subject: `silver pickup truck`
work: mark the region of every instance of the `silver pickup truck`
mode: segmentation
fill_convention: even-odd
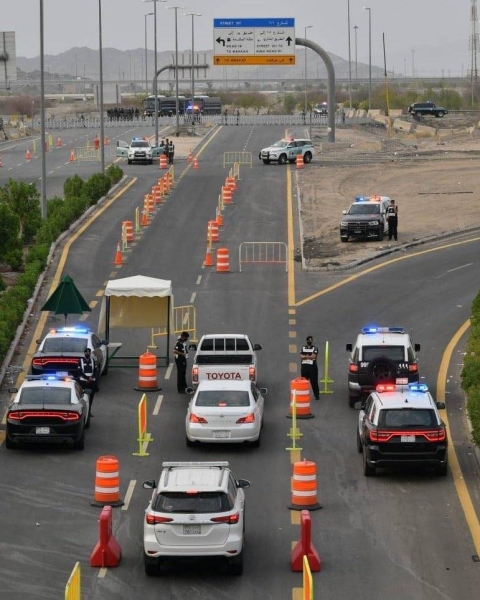
[[[189,350],[194,350],[195,354],[192,367],[192,386],[197,386],[200,381],[205,380],[213,381],[218,380],[249,380],[256,383],[257,379],[257,351],[262,349],[261,344],[253,344],[247,335],[239,334],[209,334],[203,336],[198,344],[189,344]]]

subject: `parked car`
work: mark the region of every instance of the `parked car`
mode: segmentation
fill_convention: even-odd
[[[419,102],[411,104],[408,108],[408,112],[413,116],[422,116],[431,115],[437,117],[442,117],[449,112],[443,107],[435,105],[433,102],[428,101],[426,102]]]

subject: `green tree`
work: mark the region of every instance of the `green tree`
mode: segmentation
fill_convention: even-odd
[[[283,101],[284,111],[285,109],[286,114],[292,114],[293,111],[296,105],[296,103],[294,95],[290,94],[285,94]]]
[[[40,195],[38,190],[34,184],[28,184],[24,182],[18,182],[10,179],[8,183],[0,189],[0,204],[6,205],[19,219],[20,227],[18,237],[23,244],[32,240],[39,228],[42,221],[40,203]]]
[[[8,205],[0,203],[0,256],[5,257],[10,250],[21,247],[19,236],[20,234],[20,220],[18,216],[14,214]]]

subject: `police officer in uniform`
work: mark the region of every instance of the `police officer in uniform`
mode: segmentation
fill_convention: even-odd
[[[387,209],[387,218],[389,226],[389,241],[393,237],[396,242],[397,238],[398,216],[398,207],[395,203],[395,199],[391,199],[390,204]]]
[[[174,157],[174,153],[175,147],[171,139],[168,145],[168,162],[169,164],[173,164]]]
[[[177,369],[177,389],[178,393],[185,393],[187,387],[186,374],[188,353],[187,352],[187,343],[189,336],[189,332],[183,331],[177,340],[173,352],[175,357],[175,361]]]
[[[318,353],[318,347],[313,345],[313,336],[307,336],[306,343],[302,348],[300,353],[301,363],[301,376],[309,380],[310,382],[315,399],[319,401],[318,371],[317,359]]]
[[[81,358],[80,363],[80,371],[78,379],[83,390],[89,390],[90,404],[90,411],[91,413],[95,393],[98,389],[97,379],[98,371],[96,361],[91,354],[91,350],[87,347],[84,351],[84,357]]]

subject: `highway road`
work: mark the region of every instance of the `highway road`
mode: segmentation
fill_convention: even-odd
[[[444,354],[451,339],[467,320],[480,278],[480,237],[457,237],[352,272],[306,273],[291,259],[288,273],[282,264],[248,265],[238,271],[238,246],[243,241],[281,241],[299,247],[293,167],[265,166],[257,160],[258,148],[265,146],[265,129],[223,127],[214,132],[199,150],[200,169],[178,163],[177,186],[125,258],[123,266],[114,267],[113,258],[122,220],[126,220],[158,177],[158,168],[133,164],[129,174],[137,179],[87,226],[76,232],[59,263],[59,274],[69,273],[94,309],[88,321],[95,325],[106,280],[138,274],[172,280],[176,306],[193,304],[197,310],[198,336],[206,332],[244,332],[263,345],[259,358],[259,384],[268,388],[261,448],[220,446],[186,448],[184,420],[188,398],[176,394],[174,367],[159,369],[160,392],[148,394],[149,429],[154,441],[148,444],[149,457],[136,457],[137,369],[111,368],[95,398],[95,414],[83,452],[50,448],[0,449],[2,476],[0,483],[0,597],[15,600],[26,596],[51,600],[60,597],[74,564],[81,561],[83,598],[95,600],[136,599],[154,596],[170,599],[291,599],[302,584],[301,575],[290,571],[291,545],[299,536],[299,514],[288,510],[292,461],[305,458],[316,462],[319,500],[324,509],[312,513],[312,540],[324,563],[322,571],[314,575],[315,598],[472,600],[480,588],[480,535],[479,528],[480,502],[479,469],[469,445],[459,381],[463,335],[448,362]],[[452,472],[444,479],[425,471],[384,471],[374,478],[364,478],[355,440],[356,411],[348,408],[346,343],[353,342],[361,326],[372,323],[404,326],[423,347],[419,356],[422,376],[434,392],[441,392],[446,379],[448,426],[456,450],[451,455]],[[252,481],[247,491],[245,569],[242,577],[230,577],[217,561],[184,561],[168,564],[160,577],[147,578],[142,569],[142,518],[150,494],[140,486],[145,479],[158,478],[163,460],[217,460],[229,460],[235,475]],[[312,333],[324,359],[324,342],[329,341],[331,391],[311,406],[315,418],[299,422],[301,451],[289,453],[289,384],[300,372],[298,353],[306,335]],[[127,504],[114,510],[114,533],[124,552],[119,567],[109,570],[90,569],[89,559],[98,538],[99,509],[92,506],[96,459],[105,454],[120,458],[121,493]],[[226,207],[218,246],[230,250],[230,272],[221,274],[204,266],[207,221],[214,218],[218,195],[226,174],[221,161],[225,150],[252,151],[253,168],[242,166],[233,205]],[[138,357],[150,343],[150,330],[113,329],[110,340],[124,343],[121,351]],[[59,319],[43,317],[31,337],[35,339]],[[270,129],[268,142],[284,132]]]

